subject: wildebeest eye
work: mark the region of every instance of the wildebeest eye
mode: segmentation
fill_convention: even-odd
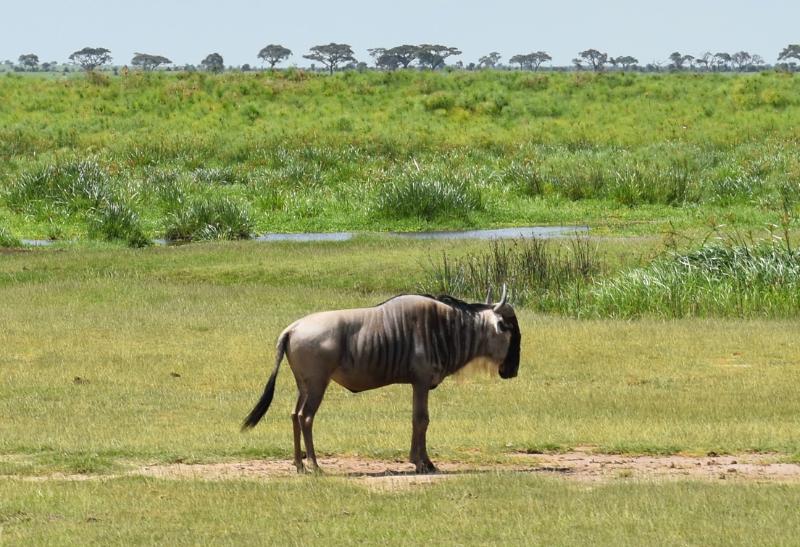
[[[497,325],[498,329],[502,332],[506,332],[510,330],[510,326],[502,319],[498,320]]]

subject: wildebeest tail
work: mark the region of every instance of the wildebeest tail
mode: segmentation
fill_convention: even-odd
[[[286,352],[286,348],[289,338],[289,328],[280,335],[277,345],[277,352],[274,369],[268,380],[263,393],[260,399],[245,419],[241,427],[242,431],[252,428],[261,420],[266,413],[272,401],[274,394],[276,380],[280,365]]]

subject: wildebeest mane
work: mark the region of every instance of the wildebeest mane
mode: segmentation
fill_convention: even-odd
[[[432,299],[447,305],[455,309],[473,314],[493,307],[490,305],[479,303],[469,303],[452,296],[444,294],[437,295],[437,296],[429,294],[401,294],[392,297],[376,305],[375,308],[403,296],[419,296]]]

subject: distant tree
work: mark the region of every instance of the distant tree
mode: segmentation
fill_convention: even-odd
[[[800,44],[790,44],[785,47],[780,53],[778,57],[778,61],[787,61],[791,59],[796,59],[800,62]]]
[[[494,68],[498,63],[502,55],[498,52],[492,52],[480,58],[478,62],[478,67],[485,68]]]
[[[135,53],[131,61],[132,66],[140,67],[146,71],[150,71],[161,65],[168,64],[172,64],[171,60],[163,56],[140,53]]]
[[[461,55],[461,51],[454,47],[450,47],[441,45],[427,44],[423,44],[419,46],[416,58],[421,67],[427,67],[433,70],[445,66],[445,61],[448,57],[453,56]]]
[[[669,58],[672,63],[672,68],[676,70],[682,70],[687,63],[691,63],[694,57],[690,55],[684,55],[676,51],[671,54]]]
[[[509,60],[509,64],[518,64],[521,69],[530,69],[531,67],[528,61],[529,54],[518,54],[513,56]]]
[[[718,70],[726,69],[728,66],[732,59],[730,54],[723,52],[718,52],[713,55],[711,63]]]
[[[731,63],[734,69],[739,70],[744,70],[748,68],[752,63],[752,55],[745,51],[740,51],[731,55]]]
[[[24,54],[19,56],[18,61],[21,66],[26,70],[35,71],[39,64],[39,59],[37,55],[32,53],[30,54]]]
[[[275,65],[285,60],[292,55],[292,51],[284,46],[276,44],[269,44],[260,50],[257,56],[259,58],[263,61],[269,64],[269,69],[274,69]]]
[[[373,48],[368,50],[369,54],[374,60],[376,68],[391,70],[395,70],[402,65],[402,61],[399,56],[389,53],[386,48]]]
[[[514,56],[509,59],[509,63],[515,64],[519,64],[521,69],[527,69],[536,71],[542,63],[552,60],[551,56],[545,52],[541,51],[527,54],[519,54]]]
[[[603,66],[608,62],[608,55],[595,49],[589,49],[579,53],[579,57],[578,59],[589,64],[594,72],[603,70]]]
[[[763,57],[757,54],[753,54],[751,58],[751,66],[754,67],[760,67],[764,65],[765,63]]]
[[[218,53],[215,52],[208,55],[202,60],[200,64],[203,69],[210,72],[217,73],[224,71],[224,61],[222,56]]]
[[[639,60],[634,57],[630,56],[619,56],[614,59],[615,65],[620,65],[623,70],[628,70],[632,67],[638,64]],[[611,59],[608,60],[611,62]]]
[[[690,69],[694,67],[695,57],[689,54],[687,54],[683,56],[684,63],[690,68]]]
[[[417,57],[420,50],[420,46],[406,44],[398,46],[386,50],[385,53],[394,57],[400,64],[403,68],[407,68]]]
[[[310,53],[303,56],[304,58],[322,63],[328,69],[331,75],[342,63],[356,63],[357,61],[354,56],[354,53],[350,45],[344,44],[331,43],[327,45],[318,45],[310,48]]]
[[[712,67],[713,54],[709,52],[705,52],[698,57],[696,57],[694,61],[696,65],[701,66],[705,69]]]
[[[97,68],[110,62],[112,59],[110,50],[103,48],[96,48],[86,47],[82,49],[74,52],[69,57],[70,61],[81,66],[83,70],[90,72]]]
[[[252,67],[247,62],[240,67],[240,70],[243,72],[248,72],[252,70]]]

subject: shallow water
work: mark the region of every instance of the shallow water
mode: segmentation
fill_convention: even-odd
[[[580,233],[587,233],[589,229],[587,226],[541,226],[537,227],[521,227],[494,229],[459,231],[421,232],[397,233],[391,233],[395,236],[412,239],[503,239],[525,237],[547,238],[556,237],[563,237]]]
[[[563,237],[589,232],[588,226],[535,226],[533,227],[521,227],[479,230],[421,232],[388,232],[384,234],[393,237],[408,239],[502,239],[526,237],[546,238]],[[253,237],[252,241],[263,242],[279,242],[283,241],[302,242],[322,242],[326,241],[337,242],[352,240],[358,234],[354,232],[332,232],[328,233],[268,233]],[[53,245],[54,241],[48,240],[23,239],[23,244],[36,247]],[[166,245],[172,243],[164,239],[155,239],[154,243],[158,245]]]

